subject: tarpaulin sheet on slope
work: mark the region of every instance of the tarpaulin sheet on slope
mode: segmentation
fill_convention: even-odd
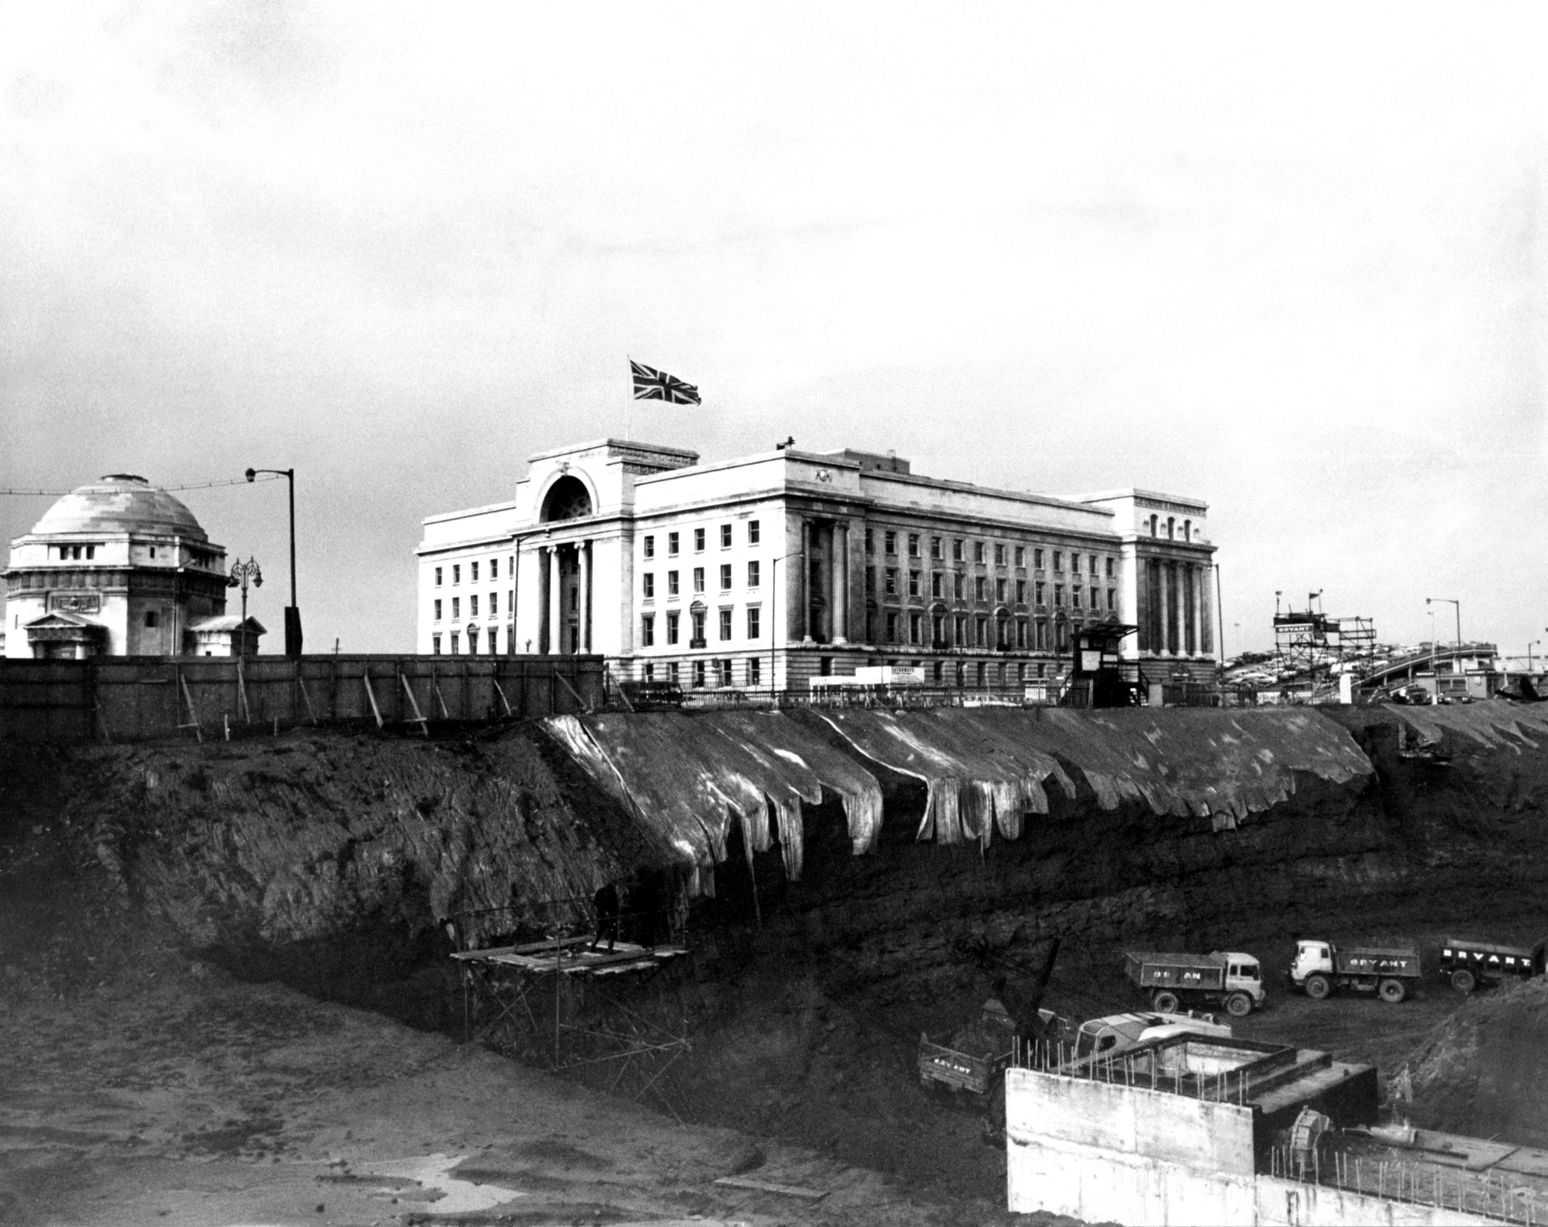
[[[945,843],[1019,836],[1023,814],[1048,812],[1045,782],[1052,777],[1072,797],[1077,789],[1064,768],[1079,774],[1104,810],[1128,802],[1142,803],[1157,813],[1210,816],[1218,830],[1285,799],[1295,791],[1297,772],[1340,782],[1373,770],[1354,740],[1343,728],[1314,714],[1287,710],[1228,712],[1210,710],[944,708],[893,712],[871,709],[812,711],[864,755],[897,771],[926,781],[927,799],[917,838]]]
[[[808,716],[825,722],[861,754],[897,772],[923,780],[928,792],[916,838],[950,844],[971,840],[986,844],[996,828],[1004,838],[1019,838],[1024,812],[1046,813],[1049,806],[1044,782],[1053,778],[1073,797],[1075,789],[1056,760],[1025,739],[1003,736],[999,726],[977,719],[984,709],[942,708],[903,711],[840,708],[811,710]]]
[[[799,880],[804,860],[802,805],[820,803],[824,787],[841,797],[854,851],[863,852],[873,846],[880,826],[882,798],[878,780],[860,764],[779,713],[723,712],[698,715],[667,713],[559,716],[544,722],[600,787],[630,807],[640,820],[663,834],[702,872],[725,860],[730,821],[738,821],[748,854],[772,848],[776,834],[787,876]]]
[[[1384,709],[1415,730],[1423,743],[1437,744],[1448,734],[1465,737],[1491,748],[1508,748],[1519,752],[1537,747],[1548,737],[1548,703],[1522,703],[1499,699],[1488,699],[1466,704],[1412,705],[1383,705]]]

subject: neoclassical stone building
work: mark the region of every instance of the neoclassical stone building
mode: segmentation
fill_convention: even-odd
[[[10,564],[6,572],[6,656],[78,659],[103,655],[165,656],[196,652],[221,652],[212,643],[232,636],[198,636],[198,626],[225,613],[227,586],[224,548],[212,543],[189,509],[174,496],[137,475],[114,474],[79,487],[56,501],[28,534],[11,541]]]
[[[1068,672],[1073,629],[1099,622],[1128,624],[1121,651],[1151,682],[1214,676],[1213,561],[1203,501],[1131,489],[1066,500],[914,475],[906,459],[857,450],[814,454],[788,447],[725,462],[703,463],[693,451],[610,439],[535,454],[511,501],[429,516],[419,545],[418,650],[429,654],[598,653],[620,679],[676,681],[686,688],[801,689],[813,676],[850,674],[859,666],[890,665],[921,671],[927,685],[1018,691]]]

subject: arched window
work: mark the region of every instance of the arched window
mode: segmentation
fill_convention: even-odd
[[[579,478],[568,474],[557,479],[549,489],[544,499],[540,518],[542,522],[564,521],[591,515],[593,511],[589,490]]]

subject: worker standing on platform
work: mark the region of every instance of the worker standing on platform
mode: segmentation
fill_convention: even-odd
[[[615,880],[607,883],[594,894],[594,902],[597,924],[596,933],[589,950],[596,951],[605,937],[608,951],[612,951],[619,936],[620,917],[627,904],[628,898],[627,888],[624,880]]]

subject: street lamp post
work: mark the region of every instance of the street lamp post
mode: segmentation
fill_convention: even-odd
[[[285,655],[291,657],[301,657],[303,638],[301,620],[296,595],[296,552],[294,490],[294,469],[262,469],[248,468],[245,472],[246,480],[251,483],[261,473],[285,476],[288,484],[289,535],[290,603],[285,610]]]
[[[1462,640],[1460,630],[1460,603],[1458,599],[1446,598],[1436,598],[1426,597],[1427,606],[1433,603],[1449,603],[1454,605],[1456,620],[1456,655],[1453,662],[1453,674],[1459,674],[1461,667],[1461,654]],[[1437,678],[1437,700],[1439,697],[1438,692],[1439,688]]]
[[[238,628],[238,637],[241,644],[238,654],[244,654],[248,642],[247,629],[247,605],[249,584],[255,588],[260,587],[263,583],[261,570],[254,557],[250,556],[246,562],[239,561],[233,564],[227,583],[227,587],[240,587],[241,595],[241,623]]]

